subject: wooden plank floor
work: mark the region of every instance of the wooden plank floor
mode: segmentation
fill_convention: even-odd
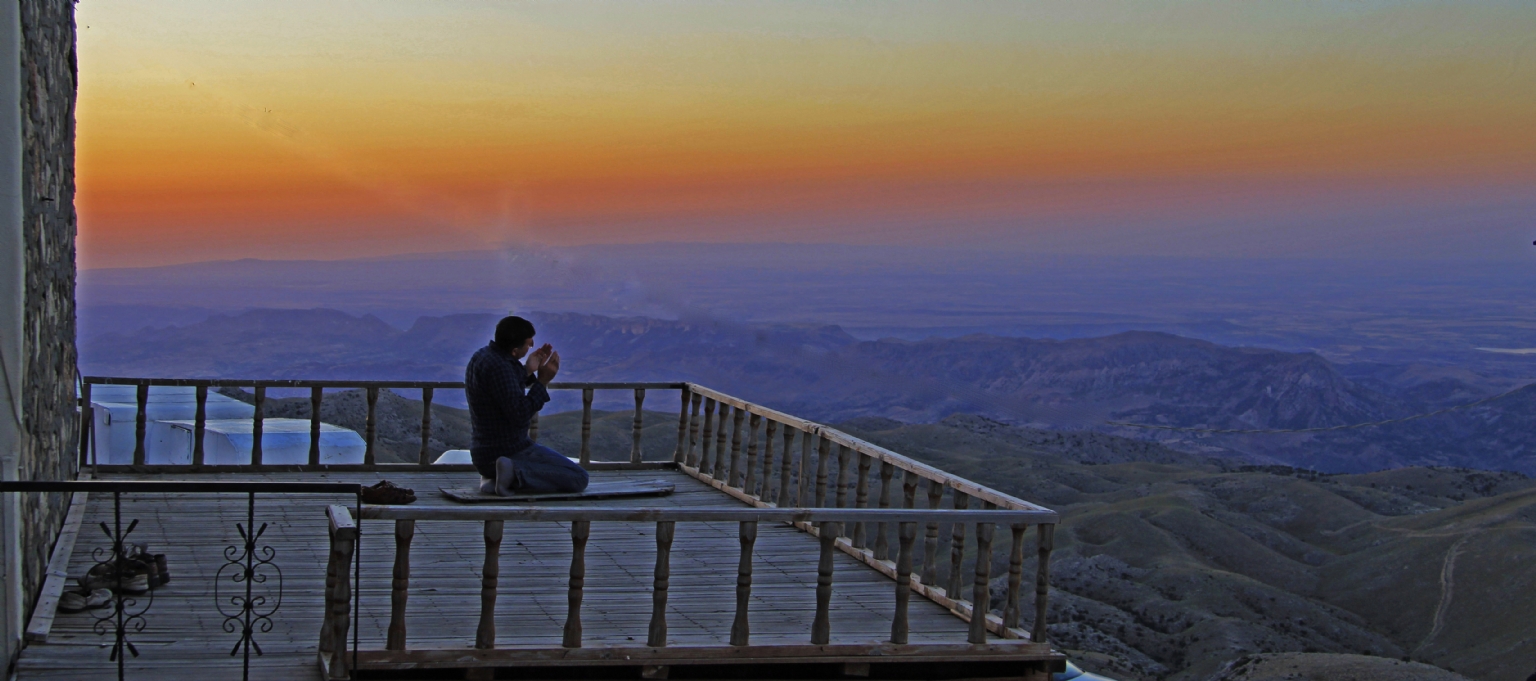
[[[128,538],[168,557],[172,583],[154,591],[142,630],[129,635],[141,654],[128,660],[128,678],[170,681],[185,678],[239,678],[241,659],[228,654],[240,635],[227,632],[215,598],[215,582],[228,547],[239,542],[235,524],[246,521],[245,495],[124,494],[121,522],[141,521]],[[265,655],[251,657],[252,679],[314,679],[327,545],[324,505],[351,502],[351,498],[313,495],[258,496],[255,524],[268,524],[260,543],[272,547],[282,573],[281,606],[269,630],[255,636]],[[484,546],[482,522],[418,521],[411,553],[412,570],[408,618],[409,649],[471,647],[477,627]],[[559,646],[565,617],[571,545],[567,523],[507,523],[502,547],[496,647],[526,645]],[[644,645],[649,620],[655,549],[653,523],[593,523],[588,548],[583,619],[585,645]],[[734,611],[738,537],[735,523],[678,523],[673,547],[669,609],[669,645],[727,645]],[[786,525],[762,524],[755,548],[751,622],[753,644],[808,644],[815,602],[818,541]],[[25,649],[17,666],[20,680],[69,679],[115,675],[115,663],[108,661],[110,636],[96,634],[91,613],[59,613],[47,642]],[[876,643],[888,638],[894,606],[894,583],[839,551],[831,612],[832,643]],[[389,613],[389,592],[394,554],[393,522],[367,521],[362,524],[360,638],[363,648],[383,648]],[[593,479],[665,479],[678,489],[668,497],[559,503],[647,507],[730,506],[740,503],[677,471],[599,472]],[[914,595],[910,605],[911,643],[965,643],[967,624],[941,607]],[[93,565],[92,551],[110,545],[99,524],[114,522],[111,495],[92,495],[68,572],[73,579]],[[461,486],[473,473],[390,473],[394,482],[416,489],[421,505],[456,505],[438,495],[438,487]],[[372,483],[381,477],[374,473],[225,473],[182,477],[202,480],[336,481]],[[223,601],[244,591],[226,573],[217,590]],[[161,476],[119,475],[118,479],[166,479]]]

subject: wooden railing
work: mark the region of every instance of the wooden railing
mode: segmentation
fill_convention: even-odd
[[[524,646],[500,656],[487,652],[495,649],[500,547],[506,522],[569,522],[572,545],[566,617],[561,647],[570,650],[583,648],[582,606],[586,569],[586,549],[592,522],[655,523],[655,560],[651,614],[644,645],[624,646],[623,660],[660,666],[719,656],[694,646],[668,653],[667,607],[670,590],[670,557],[677,522],[739,522],[740,553],[729,645],[738,648],[752,646],[749,605],[753,583],[753,555],[759,522],[784,523],[820,528],[820,557],[817,570],[815,614],[807,638],[810,645],[759,646],[741,656],[784,661],[879,654],[913,660],[928,654],[954,654],[953,646],[938,652],[909,644],[909,598],[918,525],[946,523],[975,526],[979,552],[971,588],[975,603],[989,600],[991,538],[996,524],[1013,529],[1007,611],[1017,613],[1020,608],[1023,528],[1031,524],[1055,523],[1056,513],[1038,509],[937,510],[921,509],[851,509],[534,507],[447,507],[363,506],[360,519],[395,520],[395,552],[389,622],[384,650],[354,650],[359,667],[391,669],[504,664],[531,658]],[[411,545],[417,521],[467,521],[483,521],[485,549],[478,624],[473,651],[440,649],[409,651],[406,644]],[[830,618],[835,544],[843,525],[873,523],[899,528],[894,589],[895,606],[888,646],[832,646]],[[347,653],[346,637],[352,588],[350,570],[358,526],[347,506],[330,506],[331,549],[327,575],[327,606],[320,645],[332,678],[347,678],[353,656]],[[971,619],[964,651],[971,657],[1049,655],[1048,645],[980,647],[988,643],[984,619]],[[587,656],[574,652],[538,657],[541,662],[590,663],[614,662],[619,656],[608,646]],[[1034,602],[1038,618],[1043,622],[1047,596],[1039,591]]]
[[[133,378],[91,376],[82,378],[82,436],[80,442],[80,466],[94,466],[91,454],[93,418],[91,404],[93,385],[136,385],[135,437],[131,469],[143,471],[188,470],[186,465],[150,464],[145,460],[150,387],[194,387],[195,405],[191,470],[207,468],[257,470],[264,466],[262,448],[267,391],[271,389],[308,389],[310,401],[310,440],[308,464],[281,466],[282,470],[309,469],[343,470],[350,469],[373,470],[378,466],[425,466],[432,463],[429,445],[433,430],[431,403],[437,390],[463,390],[463,382],[427,381],[357,381]],[[250,463],[216,466],[205,463],[206,407],[209,388],[250,388],[253,394],[252,447]],[[363,389],[367,408],[362,435],[366,447],[361,465],[321,465],[321,410],[326,390]],[[381,390],[420,390],[422,406],[419,455],[416,464],[378,462],[377,449],[377,403]],[[582,464],[591,464],[591,428],[594,394],[598,390],[632,391],[635,406],[632,441],[627,463],[641,465],[643,410],[647,390],[682,390],[684,407],[679,418],[686,418],[687,384],[660,382],[554,382],[548,386],[550,390],[581,390],[583,406],[580,458]],[[537,442],[540,423],[536,414],[530,427],[530,437]],[[99,470],[110,472],[124,467],[102,465]],[[622,462],[595,462],[600,469]],[[686,423],[679,423],[679,449]]]
[[[1044,605],[1049,585],[1049,557],[1054,545],[1055,512],[953,475],[829,427],[757,405],[696,384],[689,384],[688,436],[677,463],[684,472],[756,508],[813,508],[888,509],[897,503],[893,489],[900,470],[901,509],[917,509],[919,487],[924,487],[927,508],[936,513],[948,495],[950,508],[963,512],[975,501],[978,509],[1044,513],[1051,519],[1037,522],[1037,603]],[[893,579],[911,578],[911,589],[972,621],[973,601],[963,596],[967,524],[951,524],[948,581],[940,585],[940,520],[926,520],[920,574],[904,568],[890,556],[892,521],[864,521],[839,525],[832,531],[836,547]],[[1042,643],[1047,639],[1044,611],[1037,613],[1033,630],[1027,634],[1017,628],[1021,618],[1014,592],[1022,565],[1026,524],[1012,524],[1011,531],[1009,605],[1001,616],[986,614],[982,619],[988,629],[1004,637],[1029,637]],[[797,527],[822,539],[827,529],[807,522],[797,522]],[[980,555],[983,544],[990,550],[991,537],[977,534],[971,540]],[[878,463],[878,479],[870,475]],[[774,447],[782,438],[778,457]]]
[[[555,383],[550,390],[582,390],[580,462],[591,470],[674,467],[756,509],[792,509],[904,510],[938,514],[940,509],[1036,513],[1039,521],[1007,524],[1011,534],[1008,606],[999,617],[982,608],[981,626],[1001,637],[1047,640],[1045,611],[1037,612],[1031,632],[1018,629],[1022,614],[1017,605],[1027,525],[1036,525],[1036,603],[1045,604],[1056,520],[1053,511],[937,469],[827,426],[780,412],[692,383]],[[311,390],[311,445],[308,465],[278,467],[282,470],[392,470],[427,466],[433,390],[463,389],[461,382],[86,378],[83,389],[85,427],[89,430],[91,384],[138,385],[136,445],[132,466],[100,466],[101,471],[117,469],[141,471],[261,470],[260,427],[267,388]],[[896,581],[909,580],[910,590],[946,607],[971,622],[975,600],[966,597],[963,565],[970,547],[989,550],[993,539],[965,523],[949,523],[950,533],[941,543],[939,516],[922,516],[922,551],[909,556],[911,569],[904,568],[900,554],[892,557],[892,546],[902,542],[900,521],[877,513],[827,525],[819,521],[791,520],[796,526]],[[147,397],[149,386],[191,386],[197,389],[196,443],[191,466],[145,465],[144,448]],[[249,387],[255,389],[252,463],[235,466],[206,466],[201,457],[205,400],[209,387]],[[366,452],[362,465],[319,465],[320,406],[326,389],[361,389],[367,391]],[[416,464],[380,464],[375,454],[375,406],[380,389],[421,390],[423,401],[420,457]],[[591,439],[594,392],[598,390],[632,391],[636,405],[628,460],[593,461]],[[677,390],[680,394],[677,437],[671,463],[641,462],[643,404],[649,390]],[[82,437],[82,465],[88,465],[86,440]],[[530,437],[538,438],[538,419],[530,426]],[[439,471],[470,467],[434,466]]]

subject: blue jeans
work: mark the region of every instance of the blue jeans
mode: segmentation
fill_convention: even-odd
[[[577,464],[547,447],[535,444],[514,454],[498,457],[496,468],[498,479],[509,472],[511,480],[501,480],[482,477],[482,491],[492,492],[499,482],[501,487],[519,494],[567,493],[580,492],[588,486],[589,474]],[[505,464],[500,464],[500,458],[510,461],[510,471]]]

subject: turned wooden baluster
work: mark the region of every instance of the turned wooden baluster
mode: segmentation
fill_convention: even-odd
[[[928,522],[926,528],[923,567],[921,578],[922,583],[929,586],[936,586],[938,582],[938,562],[939,522]],[[939,480],[928,480],[928,508],[933,511],[939,508],[945,487]]]
[[[1024,523],[1016,523],[1011,526],[1011,537],[1009,571],[1007,586],[1007,596],[1003,618],[1004,628],[1009,629],[1018,627],[1021,618],[1020,605],[1024,552],[1024,538],[1028,525]]]
[[[373,467],[376,463],[376,406],[380,390],[376,387],[368,387],[365,392],[367,407],[365,429],[365,447],[364,464]]]
[[[730,466],[729,453],[729,427],[727,421],[728,413],[734,408],[730,405],[721,401],[719,405],[719,415],[718,428],[715,445],[715,459],[712,466],[711,475],[715,480],[720,480],[727,472]]]
[[[536,412],[531,415],[528,432],[529,438],[532,443],[537,443],[539,438],[540,424],[540,415]]]
[[[357,537],[357,526],[345,506],[331,506],[328,510],[331,548],[328,573],[329,617],[330,637],[322,636],[321,647],[329,647],[331,679],[350,679],[351,656],[347,654],[347,633],[350,622],[352,563]]]
[[[136,400],[137,406],[136,410],[135,447],[133,455],[133,465],[141,466],[145,464],[146,455],[145,444],[147,425],[147,406],[149,387],[148,382],[139,382],[136,387]]]
[[[783,454],[781,464],[778,492],[776,502],[779,507],[788,507],[791,503],[791,497],[794,496],[794,503],[798,505],[799,496],[791,490],[791,480],[793,463],[792,446],[795,434],[795,429],[786,424],[783,433]]]
[[[816,599],[817,604],[812,628],[811,643],[817,645],[827,645],[830,639],[830,621],[829,617],[832,592],[835,548],[834,544],[836,536],[841,533],[841,528],[837,527],[838,523],[821,522],[818,527],[820,547],[817,582]]]
[[[851,481],[850,467],[852,462],[853,450],[845,445],[838,445],[838,465],[836,485],[836,506],[844,509],[847,505],[847,499]]]
[[[732,429],[728,470],[725,480],[727,487],[741,487],[738,483],[738,474],[741,470],[741,458],[743,451],[743,429],[747,413],[745,409],[733,407]]]
[[[310,419],[310,446],[308,456],[309,464],[315,466],[320,465],[320,445],[321,419],[320,415],[323,396],[323,387],[316,386],[311,388],[310,401],[311,410]]]
[[[480,649],[493,649],[495,644],[495,624],[494,619],[499,571],[499,550],[504,532],[504,520],[487,520],[484,524],[484,533],[485,555],[482,574],[481,607],[480,617],[477,630],[475,648]]]
[[[414,534],[415,520],[395,520],[395,541],[396,551],[393,569],[393,576],[391,592],[391,614],[387,634],[386,650],[406,650],[406,615],[410,570],[409,556],[411,544]]]
[[[206,431],[206,406],[208,391],[208,385],[198,385],[195,389],[195,398],[196,404],[194,422],[194,439],[192,461],[193,466],[201,466],[205,464],[205,448],[204,444]]]
[[[799,460],[797,487],[795,498],[795,507],[805,507],[811,505],[811,500],[807,495],[814,492],[811,481],[811,462],[813,458],[814,434],[808,430],[801,433],[801,454]]]
[[[579,520],[571,522],[571,531],[573,550],[568,589],[568,614],[564,629],[562,646],[568,648],[580,648],[582,644],[582,628],[580,612],[583,597],[585,564],[585,550],[590,530],[590,521]]]
[[[675,521],[658,521],[656,531],[657,558],[654,570],[653,591],[653,608],[647,643],[651,647],[663,647],[667,645],[667,632],[666,611],[668,599],[670,568],[670,555],[675,529]]]
[[[888,509],[891,504],[891,484],[895,471],[895,465],[889,462],[882,461],[880,472],[880,493],[878,503],[879,509]],[[888,523],[881,522],[876,525],[876,535],[873,550],[873,557],[878,560],[889,560],[889,544],[888,540],[889,528]]]
[[[867,508],[869,500],[869,472],[871,468],[873,458],[862,453],[858,453],[858,471],[855,483],[856,487],[855,506],[861,509]],[[857,522],[854,527],[853,544],[854,548],[861,550],[867,548],[868,522]]]
[[[635,400],[635,408],[632,432],[632,447],[629,460],[633,464],[638,464],[642,462],[642,451],[641,447],[642,439],[643,416],[642,407],[645,396],[645,388],[636,388],[634,392]]]
[[[751,594],[752,566],[753,549],[757,535],[757,521],[744,521],[740,523],[739,536],[741,546],[736,593],[736,612],[731,630],[730,644],[734,646],[748,646],[750,631],[748,613]]]
[[[966,527],[963,522],[956,522],[951,525],[952,542],[951,565],[946,595],[955,600],[964,600],[961,591],[963,582],[962,563],[964,554]],[[954,489],[953,508],[957,510],[964,510],[968,508],[969,502],[969,496],[961,492]]]
[[[974,644],[986,643],[987,629],[986,625],[987,615],[990,609],[990,587],[991,543],[994,525],[990,523],[977,523],[976,528],[977,552],[974,584],[972,592],[972,609],[968,641]]]
[[[749,416],[747,452],[742,490],[748,495],[757,495],[759,447],[759,427],[761,423],[761,418],[759,414],[754,413]]]
[[[773,468],[775,453],[774,447],[778,423],[769,418],[764,424],[764,433],[762,449],[762,467],[761,488],[758,493],[760,499],[773,502],[776,498],[773,492]]]
[[[582,392],[582,403],[583,407],[581,427],[581,443],[579,453],[579,462],[583,465],[589,464],[591,460],[591,439],[592,417],[592,407],[594,396],[594,390],[586,387]]]
[[[429,447],[432,427],[431,418],[431,405],[435,390],[431,387],[423,387],[422,392],[422,402],[421,441],[418,461],[420,465],[427,465],[431,464]]]
[[[831,442],[824,437],[819,437],[815,489],[815,507],[826,507],[827,491],[830,462]]]
[[[695,468],[699,467],[698,451],[700,428],[700,411],[702,396],[696,393],[691,395],[691,415],[689,420],[688,441],[684,464]]]
[[[700,456],[698,471],[701,475],[712,475],[712,446],[714,439],[715,425],[714,414],[717,402],[711,398],[706,398],[704,402],[704,419],[700,441]]]
[[[1054,524],[1037,524],[1038,556],[1035,609],[1036,616],[1032,632],[1032,641],[1036,643],[1046,643],[1048,636],[1047,622],[1049,581],[1049,557],[1053,548]]]
[[[688,443],[689,417],[688,406],[689,408],[690,391],[685,387],[680,391],[681,399],[677,446],[674,452],[673,461],[680,464],[685,461]]]
[[[913,561],[913,549],[916,533],[916,523],[904,522],[898,524],[899,529],[898,554],[896,569],[895,614],[892,626],[891,642],[895,644],[907,644],[909,632],[909,607]]]

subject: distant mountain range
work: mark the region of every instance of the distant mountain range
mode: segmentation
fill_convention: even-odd
[[[1508,386],[1467,371],[1410,365],[1339,366],[1315,354],[1221,345],[1163,333],[1129,332],[1096,338],[1053,340],[974,335],[946,339],[861,341],[836,326],[740,325],[721,322],[533,313],[539,340],[553,342],[563,353],[566,380],[685,380],[699,382],[772,407],[819,420],[879,417],[910,423],[933,422],[958,412],[1051,429],[1091,429],[1160,441],[1179,450],[1334,471],[1364,471],[1419,464],[1536,471],[1536,387],[1480,407],[1392,426],[1312,434],[1232,436],[1105,427],[1106,420],[1221,429],[1286,429],[1331,427],[1401,417],[1483,398]],[[209,317],[197,323],[95,335],[82,340],[81,369],[96,375],[429,380],[460,380],[466,358],[490,339],[497,316],[480,314],[422,317],[404,331],[372,316],[356,316],[333,310],[265,310]],[[572,408],[575,396],[564,396],[555,407]]]

